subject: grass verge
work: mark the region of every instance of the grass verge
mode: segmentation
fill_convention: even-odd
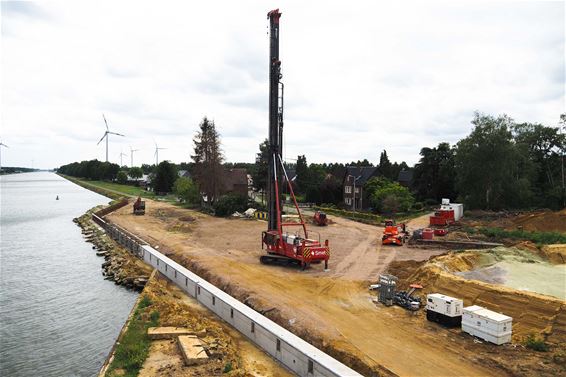
[[[108,377],[119,376],[134,377],[138,375],[139,371],[148,355],[151,342],[147,334],[147,328],[158,326],[159,318],[159,312],[151,309],[152,303],[148,296],[143,296],[138,304],[127,328],[116,347],[113,359],[106,374]]]
[[[479,233],[496,240],[510,239],[517,240],[528,240],[538,245],[566,243],[566,234],[558,232],[542,232],[518,230],[506,230],[501,228],[487,227],[481,227],[477,228],[468,228],[466,229],[468,233]]]

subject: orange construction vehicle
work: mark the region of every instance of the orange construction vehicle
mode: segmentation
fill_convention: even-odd
[[[406,225],[403,223],[396,225],[394,220],[385,220],[385,224],[384,233],[382,237],[382,244],[385,245],[399,245],[399,246],[403,245],[408,235],[406,231]]]

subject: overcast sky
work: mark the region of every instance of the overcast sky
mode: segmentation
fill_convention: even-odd
[[[444,141],[453,143],[468,135],[474,110],[496,115],[506,113],[517,121],[539,122],[554,127],[565,110],[565,47],[564,2],[516,1],[440,1],[405,2],[388,5],[375,1],[260,1],[134,1],[70,1],[2,2],[1,75],[1,140],[11,148],[2,150],[3,166],[31,166],[49,168],[84,159],[105,159],[104,143],[96,144],[105,131],[102,113],[106,114],[111,130],[127,136],[110,138],[110,161],[119,162],[120,151],[126,154],[122,163],[130,165],[130,147],[142,150],[134,154],[135,165],[154,162],[154,140],[163,148],[158,157],[176,162],[189,161],[193,137],[203,116],[214,119],[221,138],[227,161],[253,162],[259,145],[268,135],[268,10],[279,7],[282,12],[280,53],[285,90],[285,157],[292,158],[305,153],[309,162],[346,162],[366,158],[376,164],[382,149],[386,149],[392,161],[418,162],[420,148]]]

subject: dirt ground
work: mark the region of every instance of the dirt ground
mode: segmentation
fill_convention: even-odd
[[[221,376],[227,363],[233,367],[231,375],[235,376],[258,377],[290,377],[292,374],[236,331],[200,305],[194,300],[173,284],[168,282],[165,278],[157,276],[154,281],[150,282],[142,294],[148,296],[151,300],[152,309],[160,312],[159,326],[186,327],[195,332],[208,349],[210,361],[202,365],[186,367],[179,351],[176,340],[158,340],[152,341],[149,354],[140,371],[139,377],[153,377],[157,376],[178,377],[201,376]]]
[[[292,267],[260,265],[258,258],[262,254],[260,236],[267,224],[263,221],[239,219],[221,219],[182,209],[169,204],[147,201],[146,216],[133,216],[129,205],[107,217],[113,221],[133,232],[174,259],[279,323],[365,375],[439,376],[546,375],[545,371],[530,366],[538,364],[539,359],[512,345],[498,347],[476,343],[472,338],[456,331],[447,331],[423,319],[422,313],[415,315],[400,308],[375,305],[367,288],[392,262],[423,261],[446,251],[381,245],[381,228],[333,217],[333,224],[326,227],[312,227],[311,239],[320,233],[321,240],[329,239],[331,248],[330,271],[324,273],[322,265],[314,265],[304,272]],[[424,217],[409,222],[409,229],[422,227]],[[516,363],[517,357],[524,357],[525,363]]]
[[[566,232],[566,209],[559,211],[542,210],[534,212],[519,213],[503,212],[497,212],[475,211],[470,212],[470,216],[462,219],[462,224],[472,226],[479,226],[499,227],[511,230],[522,229],[526,231],[553,232]]]

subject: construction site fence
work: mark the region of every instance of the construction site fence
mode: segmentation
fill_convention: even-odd
[[[330,214],[356,220],[362,220],[374,222],[379,223],[383,221],[383,218],[380,216],[375,214],[364,212],[360,212],[343,210],[335,208],[315,206],[314,205],[313,209],[322,211],[328,214]]]
[[[147,264],[153,267],[174,283],[185,292],[236,329],[263,350],[299,376],[313,377],[324,376],[361,377],[361,375],[348,367],[241,302],[156,250],[140,238],[123,228],[108,221],[98,214],[92,214],[93,221],[106,231],[109,236]]]

